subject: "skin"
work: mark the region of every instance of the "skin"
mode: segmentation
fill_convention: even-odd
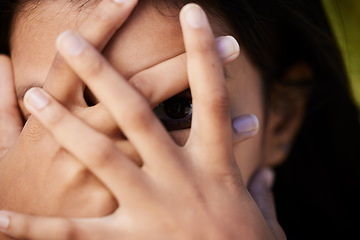
[[[152,137],[155,133],[140,134],[141,138],[137,138],[132,141],[130,132],[126,132],[131,125],[131,121],[126,123],[126,119],[138,119],[139,112],[131,113],[126,110],[130,107],[125,108],[117,113],[117,106],[112,103],[117,102],[125,102],[121,105],[127,106],[126,99],[139,98],[136,94],[124,99],[112,98],[108,101],[104,100],[104,104],[102,101],[104,97],[98,97],[102,103],[93,108],[87,108],[81,96],[85,85],[75,77],[65,80],[59,84],[59,77],[52,77],[60,75],[53,73],[65,72],[69,77],[73,74],[63,62],[62,57],[57,57],[54,63],[52,63],[57,51],[55,47],[49,43],[49,38],[54,40],[60,31],[67,29],[79,29],[76,23],[85,21],[81,19],[87,19],[87,11],[93,10],[89,8],[80,14],[76,11],[70,11],[73,15],[69,14],[70,9],[64,8],[59,8],[59,3],[55,2],[40,5],[35,11],[38,11],[37,19],[27,17],[19,18],[16,23],[14,30],[12,41],[12,60],[15,78],[15,85],[19,94],[29,83],[42,86],[59,102],[65,106],[76,116],[86,119],[90,126],[94,129],[111,137],[110,139],[122,143],[121,132],[115,129],[119,126],[130,139],[135,145],[144,142],[140,145],[145,146],[152,142],[150,136]],[[248,184],[255,171],[265,164],[264,154],[261,154],[263,147],[262,140],[266,132],[260,131],[258,135],[244,142],[239,142],[233,145],[233,142],[230,125],[224,125],[224,117],[227,111],[231,113],[226,118],[226,122],[230,123],[230,119],[236,116],[247,113],[254,113],[258,118],[260,122],[260,130],[264,125],[261,86],[261,80],[259,74],[256,69],[250,62],[244,50],[240,55],[239,58],[227,66],[230,77],[226,79],[226,84],[218,85],[214,84],[210,81],[208,84],[204,79],[210,79],[212,75],[207,77],[202,74],[208,71],[218,76],[223,76],[222,67],[219,68],[218,57],[214,55],[213,49],[210,49],[212,54],[210,59],[216,59],[216,71],[210,67],[212,63],[207,63],[199,74],[197,68],[191,69],[191,57],[188,58],[188,73],[192,72],[192,75],[201,76],[203,80],[201,85],[192,89],[198,92],[193,94],[194,101],[194,105],[198,99],[206,99],[205,96],[207,95],[210,99],[215,99],[213,103],[200,100],[199,109],[204,109],[202,115],[200,110],[198,114],[199,123],[194,123],[193,129],[200,129],[199,125],[204,125],[202,132],[206,133],[200,142],[207,142],[211,144],[222,142],[228,147],[231,146],[231,150],[227,149],[227,154],[231,153],[232,157],[229,158],[237,165],[227,165],[228,162],[222,163],[219,159],[226,159],[214,152],[214,156],[219,156],[214,163],[214,166],[225,164],[225,169],[232,168],[238,169],[242,172],[233,173],[236,179],[240,180],[241,184],[235,188],[243,192]],[[178,21],[174,20],[170,21],[150,6],[140,5],[134,11],[126,23],[118,30],[114,32],[110,31],[106,35],[105,39],[97,39],[86,31],[86,23],[81,25],[80,31],[88,41],[98,49],[102,50],[103,56],[110,62],[112,67],[117,71],[122,78],[129,79],[131,84],[138,88],[153,106],[171,96],[167,96],[162,93],[169,89],[159,89],[155,86],[162,86],[160,80],[153,79],[155,87],[151,87],[157,91],[142,90],[148,88],[144,79],[137,76],[143,76],[139,73],[144,73],[146,69],[152,68],[166,62],[174,61],[177,65],[185,65],[181,59],[183,52],[191,53],[191,48],[186,50],[183,42],[181,29]],[[56,125],[52,123],[61,123],[63,119],[60,115],[51,115],[52,120],[47,121],[41,118],[38,112],[27,105],[32,114],[37,114],[37,117],[44,126],[51,131],[55,138],[53,140],[51,135],[44,137],[44,130],[40,129],[41,124],[31,116],[24,131],[20,137],[21,140],[14,145],[31,140],[36,141],[47,141],[51,140],[57,148],[61,149],[65,148],[76,158],[81,161],[80,163],[65,154],[72,169],[77,164],[78,171],[82,174],[86,173],[86,182],[91,181],[96,182],[97,178],[102,181],[95,184],[100,191],[103,191],[100,195],[105,196],[104,199],[100,199],[99,202],[113,201],[113,205],[105,209],[101,209],[97,212],[90,213],[96,215],[105,215],[111,212],[116,207],[116,203],[121,199],[117,196],[118,192],[114,190],[111,183],[103,179],[104,175],[98,173],[96,169],[84,161],[84,156],[75,151],[85,152],[91,150],[91,144],[84,148],[80,147],[76,150],[59,139],[71,139],[68,137],[59,137],[55,129],[61,129],[62,124]],[[258,233],[269,236],[269,230],[263,222],[263,219],[254,205],[247,216],[254,216],[253,227],[260,227],[254,229],[263,229]],[[188,129],[183,131],[172,132],[171,135],[177,145],[190,145],[188,138],[190,133]],[[93,74],[98,71],[89,71],[88,67],[81,67],[77,68],[75,62],[70,64],[88,87],[92,84],[86,81]],[[128,151],[125,149],[131,148],[130,144],[120,148],[127,156],[132,161],[139,163],[139,157],[137,152],[133,150]],[[46,19],[46,15],[51,14],[52,9],[57,12],[56,18],[51,21],[43,21],[43,27],[31,21],[38,22],[40,17]],[[165,133],[159,134],[159,132],[164,132],[158,127],[154,127],[156,130],[156,136],[161,139],[161,143],[164,147],[168,141]],[[49,203],[48,209],[55,208],[56,211],[45,212],[46,215],[54,215],[57,211],[66,216],[60,207],[56,207],[52,201],[48,201]],[[209,146],[204,145],[200,150],[199,156],[212,156]],[[186,83],[175,87],[169,87],[170,92],[179,92],[186,87]],[[24,41],[30,41],[34,37],[38,40],[34,41],[38,44],[31,48],[27,48]],[[99,85],[98,87],[90,87],[94,93],[100,89],[104,88],[107,92],[111,91],[111,88]],[[221,105],[215,102],[223,99],[225,92],[230,104],[227,108],[225,103],[220,101]],[[210,223],[215,225],[215,232],[220,236],[225,236],[219,231],[217,221]],[[249,203],[254,204],[248,194],[244,194],[245,198],[244,203]],[[69,177],[69,182],[73,183],[79,173],[75,173]],[[31,57],[35,55],[39,56],[37,62],[30,61]],[[25,210],[24,212],[34,212],[42,214],[39,209],[32,209],[29,211]],[[10,150],[5,157],[8,156],[12,157],[16,149]],[[144,162],[147,154],[140,153],[140,159]],[[29,112],[25,110],[23,102],[19,102],[26,116]],[[123,117],[125,122],[120,123],[121,116],[119,117],[121,113],[129,116]],[[228,233],[224,234],[230,236],[236,233],[230,228]],[[81,133],[78,139],[86,139],[86,134]],[[217,105],[225,110],[223,111],[214,111]],[[215,35],[219,36],[220,32],[215,30],[220,26],[214,26]],[[54,178],[51,171],[47,171],[49,179]],[[236,216],[233,221],[244,222],[246,219],[236,219]],[[166,163],[159,161],[158,166],[166,166]],[[204,39],[205,44],[210,43],[214,40]],[[140,31],[142,35],[150,37],[144,38],[138,37]],[[194,60],[194,66],[199,66],[199,61]],[[103,190],[105,184],[111,193]],[[189,34],[188,40],[197,36]],[[30,28],[27,26],[38,26],[32,27],[30,31],[22,31]],[[139,53],[133,49],[145,49]],[[68,62],[72,58],[66,58],[66,54],[62,54]],[[126,20],[125,13],[119,18]],[[51,98],[50,102],[56,104],[56,100]],[[128,8],[127,12],[130,13],[133,6]],[[61,41],[57,49],[61,51]],[[178,162],[186,161],[179,157]],[[135,125],[138,127],[144,125],[140,120],[141,124]],[[51,24],[55,24],[59,28],[54,28]],[[217,86],[223,86],[221,92]],[[138,151],[144,147],[135,147]],[[48,11],[41,11],[44,6]],[[204,97],[199,93],[205,91]],[[90,172],[94,173],[97,177],[96,179]],[[62,19],[72,19],[68,22]],[[50,183],[41,179],[47,185]],[[225,128],[226,135],[222,136]],[[73,21],[78,17],[80,21]],[[222,115],[219,122],[219,113]],[[220,153],[222,144],[219,145]],[[48,34],[42,34],[43,30]],[[201,49],[201,43],[197,48]],[[79,61],[84,63],[86,59]],[[3,165],[7,167],[5,160]],[[212,167],[204,167],[208,170]],[[221,172],[221,168],[215,170]],[[141,182],[141,176],[137,179]],[[107,42],[109,39],[111,35],[111,41]],[[114,193],[116,199],[112,198]],[[69,98],[69,95],[76,97]],[[116,30],[121,26],[116,26]],[[129,102],[129,106],[134,103]],[[88,136],[93,136],[90,132]],[[59,170],[57,169],[57,173],[59,176]],[[115,89],[120,91],[122,88]],[[216,217],[220,216],[217,212]],[[159,23],[157,24],[148,24],[150,23]],[[142,48],[138,46],[147,46]],[[197,51],[201,53],[206,51]],[[185,83],[186,79],[181,81]],[[81,132],[87,132],[85,129]],[[33,134],[35,131],[35,136],[28,133]],[[76,188],[74,192],[80,189]],[[64,193],[58,193],[60,196]],[[203,217],[206,219],[206,213]],[[62,9],[63,13],[58,10]],[[95,58],[99,58],[98,54]],[[112,96],[116,96],[115,92]],[[111,116],[109,118],[109,110]],[[86,117],[90,116],[90,120]],[[103,119],[107,119],[105,123]],[[212,166],[208,161],[208,165]],[[99,147],[100,151],[103,148]],[[150,153],[149,156],[155,153]],[[87,168],[91,169],[88,172]],[[124,189],[128,188],[125,185]],[[96,196],[99,196],[98,191]],[[203,58],[205,56],[199,55]],[[191,149],[198,149],[194,147]],[[92,187],[94,190],[94,183]],[[218,79],[224,78],[220,77]]]
[[[137,73],[154,65],[179,55],[185,52],[180,26],[176,18],[169,18],[160,14],[158,10],[146,5],[140,5],[134,11],[128,21],[114,36],[104,50],[103,54],[124,77],[128,79]],[[53,59],[57,51],[54,44],[54,40],[58,34],[67,29],[77,29],[76,23],[86,18],[90,7],[79,14],[74,6],[65,5],[60,2],[41,4],[32,14],[38,18],[19,18],[14,31],[12,41],[12,56],[16,85],[18,92],[23,91],[23,87],[30,83],[41,86],[46,78]],[[230,77],[227,81],[231,105],[230,110],[232,117],[250,113],[256,115],[259,120],[261,130],[263,125],[263,113],[261,85],[261,79],[255,67],[251,63],[243,50],[238,59],[226,67]],[[235,148],[238,163],[242,166],[244,181],[247,183],[254,172],[263,162],[257,150],[262,148],[261,143],[264,134],[260,132],[256,137],[240,145]],[[180,145],[187,139],[187,130],[176,134]],[[216,31],[221,26],[214,26],[215,34],[218,36],[231,34],[231,32],[224,32]],[[29,48],[25,42],[35,42],[35,47]],[[32,61],[34,55],[39,56],[36,62]],[[57,16],[48,21],[49,16]],[[23,112],[27,115],[27,111],[22,107]],[[22,29],[31,29],[30,31],[22,31]],[[40,20],[43,24],[35,24]],[[21,100],[19,105],[24,106]],[[171,14],[176,16],[176,12]],[[251,161],[244,159],[252,159]]]
[[[107,111],[100,105],[89,109],[83,99],[83,84],[64,63],[60,56],[55,58],[57,51],[54,44],[57,35],[67,29],[79,29],[91,43],[103,50],[103,54],[122,75],[128,79],[149,98],[153,106],[187,88],[185,57],[180,55],[185,52],[179,21],[174,18],[169,18],[161,14],[153,7],[140,3],[123,26],[119,29],[119,22],[111,24],[105,23],[94,31],[94,27],[101,21],[96,17],[106,10],[98,10],[100,14],[89,14],[102,8],[93,4],[79,13],[78,6],[56,2],[42,3],[29,12],[21,13],[15,23],[11,40],[12,52],[12,62],[18,98],[29,85],[42,86],[53,96],[89,122],[94,128],[109,135],[120,144],[133,159],[138,159],[136,151],[130,146],[122,141],[121,133]],[[9,150],[1,163],[1,174],[9,185],[1,190],[4,201],[3,208],[30,213],[39,213],[47,215],[78,216],[97,216],[111,213],[117,205],[115,200],[103,185],[81,164],[65,151],[41,125],[36,119],[30,118],[14,147]],[[230,76],[227,80],[231,105],[230,110],[233,117],[250,113],[255,114],[262,124],[263,120],[262,107],[261,83],[259,75],[249,61],[243,51],[238,59],[226,67]],[[241,145],[237,145],[234,149],[237,162],[241,165],[244,182],[248,183],[252,174],[263,164],[260,154],[262,131],[259,135]],[[161,71],[152,70],[151,82],[143,70],[163,63],[167,60],[172,63]],[[188,136],[188,130],[171,132],[178,144],[183,146]],[[28,118],[29,114],[20,98],[19,104],[24,115]],[[85,199],[95,199],[91,203],[77,207]],[[120,19],[124,21],[127,17],[117,16],[109,19]],[[33,188],[26,187],[30,178],[33,183]],[[13,173],[14,163],[13,159],[18,159],[16,163],[16,174]],[[150,37],[138,38],[139,32]],[[29,42],[33,43],[31,48],[27,47]],[[110,29],[106,35],[103,29]],[[146,49],[140,52],[132,49]],[[172,16],[176,16],[177,12],[171,12]],[[37,56],[34,62],[33,55]],[[134,3],[129,9],[134,8]],[[173,74],[175,70],[179,74]],[[40,202],[38,196],[42,196]]]

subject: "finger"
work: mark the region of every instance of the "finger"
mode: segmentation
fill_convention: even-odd
[[[127,19],[133,10],[139,0],[102,0],[102,2],[98,5],[94,11],[80,26],[78,31],[89,43],[99,50],[103,49],[106,45],[108,41],[112,38],[114,34],[123,24]]]
[[[224,153],[228,153],[232,144],[232,140],[231,120],[229,112],[229,104],[222,65],[213,34],[206,16],[203,10],[197,4],[188,4],[181,10],[180,17],[183,32],[186,51],[188,57],[187,61],[189,81],[193,99],[193,117],[191,134],[189,140],[196,144],[196,148],[203,149],[202,153],[206,152],[214,159],[224,159]],[[236,41],[232,43],[237,46]]]
[[[275,239],[286,239],[284,232],[281,227],[277,220],[275,205],[273,194],[271,190],[274,182],[274,173],[271,169],[265,168],[259,170],[254,176],[251,181],[249,187],[249,191],[252,196],[257,204],[269,226],[272,231],[277,238]]]
[[[122,195],[122,201],[127,201],[132,197],[137,195],[134,192],[137,186],[141,186],[143,182],[143,175],[139,167],[118,150],[112,140],[91,128],[81,120],[75,116],[43,90],[39,88],[32,88],[26,94],[24,98],[25,105],[30,112],[51,132],[59,144],[71,153],[92,171],[110,190],[118,198]]]
[[[51,218],[46,218],[34,217],[29,215],[25,215],[9,212],[2,211],[0,214],[0,231],[14,238],[19,239],[41,240],[50,239],[65,240],[69,239],[73,239],[73,230],[69,231],[70,222],[68,220]]]
[[[153,107],[188,88],[188,79],[186,65],[186,54],[182,54],[171,59],[158,64],[152,67],[135,74],[128,82],[141,92],[149,101],[152,107]],[[216,39],[216,45],[223,64],[225,65],[235,60],[239,54],[239,49],[233,44],[234,40],[232,36],[223,36]]]
[[[182,54],[160,63],[154,66],[139,72],[132,77],[128,82],[134,87],[150,102],[150,106],[153,108],[162,102],[185,90],[189,87],[186,66],[186,54]],[[92,126],[107,135],[115,129],[117,130],[116,123],[112,121],[111,117],[102,104],[97,104],[91,108],[91,112],[97,112],[95,119],[102,119],[99,121],[90,121]],[[225,36],[217,38],[217,44],[218,50],[224,65],[236,59],[239,54],[239,50],[233,47],[233,38],[230,36]],[[94,116],[93,114],[89,114],[91,120]],[[102,122],[107,120],[108,124]],[[83,119],[89,119],[88,117]]]
[[[66,32],[58,37],[57,44],[59,51],[74,70],[86,84],[100,101],[109,111],[125,135],[135,147],[144,161],[145,164],[149,155],[153,161],[157,160],[162,161],[161,158],[153,158],[158,155],[160,148],[162,155],[166,160],[178,148],[169,135],[161,123],[154,114],[146,99],[140,94],[105,60],[103,56],[90,45],[79,35],[73,32]]]
[[[218,53],[224,65],[226,65],[230,63],[235,60],[239,56],[240,52],[240,48],[235,38],[231,36],[221,36],[216,39],[216,46],[218,50]]]
[[[186,68],[186,56],[184,53],[169,60],[165,61],[150,68],[144,70],[136,74],[129,79],[129,83],[134,87],[149,101],[151,106],[154,107],[160,103],[173,96],[183,91],[188,88],[188,84]]]
[[[167,99],[188,88],[188,83],[186,69],[186,57],[185,53],[160,63],[150,68],[144,70],[134,75],[128,82],[142,94],[149,102],[152,109],[159,104]],[[88,119],[92,126],[107,135],[115,130],[114,129],[118,130],[117,124],[113,120],[109,112],[105,108],[103,104],[99,103],[91,108]],[[143,162],[136,156],[139,154],[135,154],[137,163],[139,164]],[[99,121],[93,121],[94,117],[97,119],[102,119]],[[108,124],[103,124],[105,120]],[[95,115],[92,113],[94,112],[98,113]],[[123,150],[128,148],[122,148]]]
[[[107,227],[108,221],[104,218],[80,219],[72,219],[49,217],[40,217],[6,211],[0,211],[0,231],[14,238],[18,239],[41,240],[62,240],[93,239],[102,239],[106,238],[106,230],[111,227]]]
[[[150,106],[153,108],[162,102],[185,90],[189,87],[186,66],[186,54],[182,54],[160,63],[154,66],[139,72],[132,77],[128,82],[134,87],[150,102]],[[83,119],[88,119],[92,126],[107,135],[117,129],[116,123],[112,119],[108,111],[105,110],[103,104],[97,104],[91,108],[91,113],[97,112],[95,118],[101,121],[95,121],[89,120],[94,118],[94,114],[89,114],[89,117]],[[239,50],[233,47],[233,37],[229,36],[224,36],[217,39],[217,46],[224,65],[236,59],[239,54]],[[105,120],[109,124],[103,124]]]
[[[251,114],[248,115],[246,114],[234,118],[232,121],[233,129],[233,144],[236,144],[245,140],[257,134],[259,130],[259,122],[256,116]]]
[[[122,25],[128,17],[136,5],[137,0],[128,0],[124,1],[116,0],[102,0],[92,13],[86,18],[80,26],[78,32],[94,46],[101,51],[105,46],[114,34]],[[57,55],[50,70],[49,74],[46,80],[44,88],[52,94],[57,99],[62,102],[77,101],[81,101],[84,105],[86,104],[83,98],[83,84],[73,72],[69,66],[65,63],[60,55]]]
[[[23,126],[23,123],[19,109],[15,91],[14,80],[12,69],[11,61],[8,57],[4,55],[0,55],[0,94],[1,98],[0,105],[0,157],[13,145],[20,133]]]

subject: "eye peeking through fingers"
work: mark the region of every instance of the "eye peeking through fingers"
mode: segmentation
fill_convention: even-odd
[[[178,130],[187,129],[191,127],[192,112],[192,100],[190,90],[188,89],[161,103],[156,107],[154,108],[154,112],[157,116],[162,122],[168,131],[173,131]]]

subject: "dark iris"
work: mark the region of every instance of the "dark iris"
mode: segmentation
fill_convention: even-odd
[[[167,116],[172,119],[181,119],[191,114],[192,110],[192,104],[191,99],[181,98],[173,98],[164,102],[163,105],[164,111]]]
[[[192,101],[190,91],[188,90],[173,97],[165,101],[157,106],[154,110],[154,112],[162,122],[166,128],[170,131],[177,130],[186,129],[191,127],[192,107]]]

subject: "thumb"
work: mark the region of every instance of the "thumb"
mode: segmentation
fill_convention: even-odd
[[[275,178],[275,174],[272,169],[268,168],[262,168],[254,175],[250,183],[249,188],[250,193],[257,204],[264,217],[268,224],[268,225],[276,237],[276,238],[281,240],[286,239],[285,233],[278,222],[276,212],[275,204],[272,189],[274,182]]]

